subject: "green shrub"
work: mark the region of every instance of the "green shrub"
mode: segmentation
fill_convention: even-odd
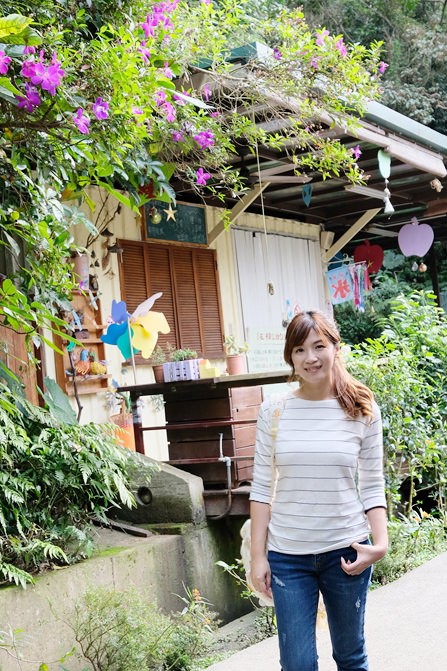
[[[101,588],[87,592],[82,603],[78,605],[73,626],[77,643],[84,659],[88,661],[94,671],[190,671],[204,667],[201,663],[212,642],[211,634],[215,625],[215,615],[209,611],[209,605],[197,590],[186,590],[186,597],[179,597],[186,603],[183,612],[169,616],[164,614],[152,603],[145,600],[134,590],[119,592]]]
[[[390,544],[389,551],[385,557],[375,564],[373,572],[373,585],[383,585],[397,579],[409,571],[447,550],[447,527],[445,518],[438,518],[421,511],[413,510],[408,517],[401,516],[392,520],[388,524]]]
[[[372,389],[382,412],[384,432],[385,466],[387,485],[388,504],[390,515],[402,511],[402,484],[406,485],[405,509],[408,513],[414,505],[424,505],[424,508],[445,510],[447,477],[447,396],[445,386],[447,370],[447,321],[444,311],[437,307],[434,295],[422,291],[414,292],[408,297],[400,296],[392,302],[392,312],[381,322],[382,334],[379,338],[371,339],[353,348],[347,362],[349,370]],[[427,500],[427,491],[432,499]]]

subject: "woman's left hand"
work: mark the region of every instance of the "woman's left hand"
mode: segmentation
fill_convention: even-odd
[[[359,575],[370,566],[385,556],[388,547],[382,547],[378,545],[372,545],[366,544],[354,543],[350,546],[357,552],[357,557],[355,561],[345,560],[342,556],[341,561],[341,567],[344,572],[349,575]]]

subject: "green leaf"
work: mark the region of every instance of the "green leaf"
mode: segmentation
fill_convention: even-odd
[[[50,410],[58,420],[64,423],[72,425],[78,423],[76,414],[71,405],[68,398],[53,378],[45,377],[44,382],[47,391],[42,394]]]
[[[0,85],[1,89],[5,89],[16,95],[23,95],[23,92],[16,88],[10,80],[6,77],[2,76],[1,78],[0,76]]]

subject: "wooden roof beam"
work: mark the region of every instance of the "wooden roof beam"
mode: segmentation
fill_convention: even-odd
[[[265,189],[269,186],[270,182],[256,183],[253,188],[243,196],[239,202],[234,206],[230,212],[229,223],[233,225],[241,215],[262,193]],[[210,232],[208,238],[208,243],[211,244],[223,233],[228,223],[228,219],[222,219]]]
[[[344,248],[346,244],[376,216],[380,212],[382,208],[375,208],[366,211],[326,252],[322,256],[323,262],[327,263],[340,251]]]

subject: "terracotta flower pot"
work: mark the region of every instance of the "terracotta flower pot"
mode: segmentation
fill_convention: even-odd
[[[227,355],[226,359],[226,363],[227,371],[229,375],[241,375],[246,373],[246,356],[242,353],[243,354]]]
[[[156,383],[159,383],[164,382],[163,364],[156,364],[152,366],[154,377]]]

